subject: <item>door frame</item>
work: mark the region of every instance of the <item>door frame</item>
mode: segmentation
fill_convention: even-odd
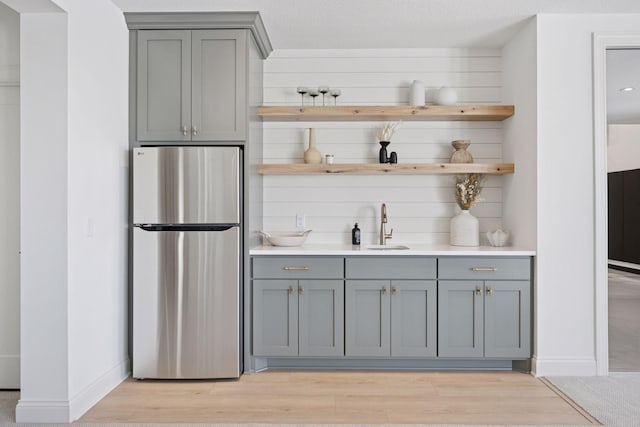
[[[640,48],[640,33],[593,33],[593,73],[594,151],[594,180],[595,192],[594,196],[595,210],[595,245],[594,264],[595,286],[595,339],[596,373],[600,376],[609,375],[608,323],[608,200],[607,177],[607,119],[606,96],[606,50],[617,48]]]

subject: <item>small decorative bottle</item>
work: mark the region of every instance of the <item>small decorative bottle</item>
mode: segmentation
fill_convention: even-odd
[[[361,232],[358,226],[358,223],[355,223],[354,227],[352,230],[352,244],[355,245],[360,245],[360,240]]]
[[[309,128],[309,145],[308,149],[304,153],[304,163],[311,164],[320,164],[322,156],[320,152],[316,149],[315,144],[315,128]]]

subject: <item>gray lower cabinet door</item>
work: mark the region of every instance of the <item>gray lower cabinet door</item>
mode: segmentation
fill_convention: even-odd
[[[344,356],[344,282],[340,280],[300,280],[298,284],[299,326],[299,356]]]
[[[350,356],[371,356],[386,357],[390,356],[390,280],[348,280],[345,284],[345,355]]]
[[[194,30],[192,37],[192,107],[191,136],[193,141],[213,141],[217,140],[234,141],[245,141],[246,127],[246,51],[247,35],[246,30]]]
[[[508,358],[530,358],[530,286],[528,281],[485,281],[485,334],[484,338],[485,352],[485,357]]]
[[[483,357],[483,281],[465,281],[443,280],[438,282],[438,357],[465,358],[476,358]]]
[[[253,280],[253,354],[257,356],[298,356],[298,280]]]
[[[393,280],[391,284],[391,357],[436,357],[437,333],[437,307],[436,280],[422,281],[405,281]]]
[[[191,140],[191,30],[140,30],[138,34],[137,73],[137,139],[141,141],[180,141]]]

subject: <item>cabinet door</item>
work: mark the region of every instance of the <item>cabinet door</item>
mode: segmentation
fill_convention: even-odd
[[[530,358],[530,287],[528,281],[485,281],[485,333],[484,337],[485,357],[518,358]]]
[[[298,284],[296,280],[253,280],[253,354],[257,356],[298,356],[298,297],[297,292]]]
[[[300,280],[298,290],[299,316],[299,356],[344,356],[344,282],[340,280]]]
[[[192,33],[192,119],[191,123],[192,141],[216,140],[239,141],[245,139],[246,129],[246,30],[197,30]]]
[[[386,357],[390,355],[390,289],[390,282],[386,280],[365,280],[359,281],[352,280],[346,281],[345,290],[345,330],[346,336],[345,343],[346,347],[345,351],[347,356],[381,356]]]
[[[190,140],[191,104],[191,32],[187,30],[167,30],[149,31],[138,31],[137,106],[137,138],[141,141],[181,141]]]
[[[435,357],[437,340],[437,310],[436,281],[391,281],[391,356],[398,357]]]
[[[438,283],[438,357],[468,358],[478,358],[483,357],[483,281],[465,281],[443,280]]]

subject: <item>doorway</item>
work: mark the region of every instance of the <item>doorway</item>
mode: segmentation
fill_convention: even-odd
[[[607,88],[607,51],[617,49],[640,49],[640,33],[636,34],[602,34],[594,33],[593,38],[593,74],[594,140],[595,234],[594,272],[595,277],[596,365],[598,375],[608,375],[610,370],[609,357],[609,309],[608,230],[608,172],[607,161],[608,157]]]
[[[606,49],[607,166],[608,186],[608,296],[609,372],[640,372],[640,331],[637,327],[640,321],[640,194],[637,190],[640,186],[640,96],[640,49]]]

